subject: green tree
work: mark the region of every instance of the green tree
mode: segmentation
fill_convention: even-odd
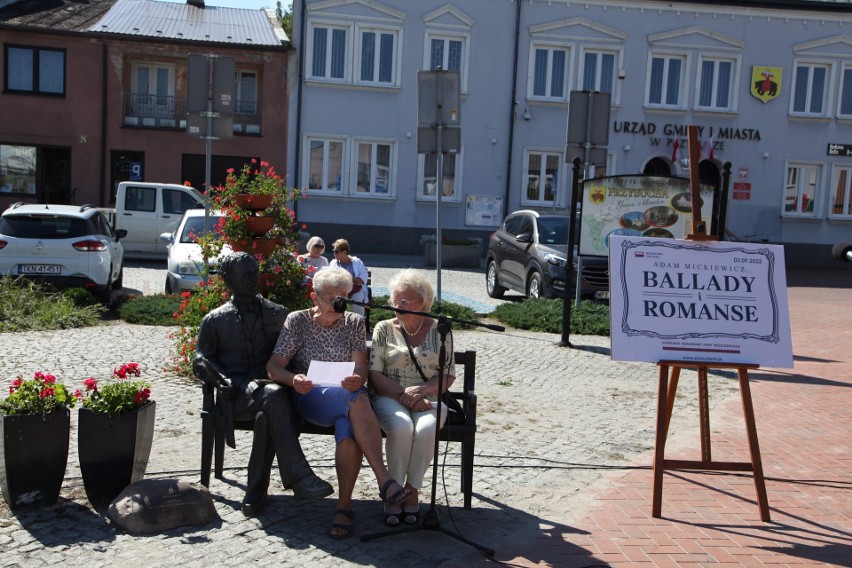
[[[289,2],[287,8],[284,9],[280,0],[275,3],[276,5],[275,14],[288,38],[292,38],[292,2]]]

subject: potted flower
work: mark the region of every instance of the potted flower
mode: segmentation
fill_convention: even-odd
[[[29,380],[18,377],[12,381],[7,398],[0,403],[0,473],[0,486],[4,498],[11,507],[33,504],[52,504],[58,499],[67,463],[70,427],[70,410],[77,402],[64,385],[57,382],[53,374],[39,371]]]
[[[113,382],[101,385],[92,376],[83,381],[84,390],[75,393],[83,400],[78,419],[78,450],[81,472],[87,497],[94,506],[111,502],[125,487],[143,478],[150,453],[153,436],[155,412],[155,402],[150,399],[150,384],[129,379],[141,375],[138,363],[130,362],[113,369]]]
[[[449,267],[469,267],[476,268],[480,267],[481,251],[481,239],[474,237],[454,238],[443,236],[441,246],[442,266]],[[437,239],[435,234],[421,236],[421,242],[424,248],[424,261],[427,267],[436,265],[437,247]]]

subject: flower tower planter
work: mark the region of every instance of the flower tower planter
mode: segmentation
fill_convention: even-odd
[[[153,439],[155,412],[155,401],[150,401],[137,410],[113,416],[83,408],[79,409],[78,432],[78,452],[82,478],[88,500],[95,506],[109,503],[123,491],[125,487],[143,478],[146,470]]]
[[[26,414],[0,415],[0,487],[4,498],[11,507],[56,503],[66,470],[70,432],[70,412],[66,407],[46,414]]]

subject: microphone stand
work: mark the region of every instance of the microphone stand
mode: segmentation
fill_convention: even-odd
[[[477,549],[489,557],[494,557],[494,550],[474,542],[455,532],[441,526],[441,522],[436,506],[436,500],[439,448],[439,438],[438,433],[441,425],[442,405],[439,399],[437,406],[436,427],[434,440],[430,505],[420,525],[413,525],[361,536],[359,541],[364,542],[378,538],[422,530],[439,531]],[[483,327],[496,331],[505,331],[505,327],[497,325],[451,318],[443,315],[437,316],[428,312],[412,311],[385,305],[379,305],[338,297],[334,306],[335,311],[346,303],[391,310],[397,313],[413,314],[439,321],[437,327],[440,336],[438,388],[439,397],[443,392],[443,384],[447,362],[446,339],[451,330],[451,322]]]

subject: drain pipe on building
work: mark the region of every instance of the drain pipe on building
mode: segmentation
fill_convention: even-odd
[[[504,217],[508,213],[512,179],[513,152],[514,140],[514,128],[516,113],[516,108],[518,104],[516,99],[517,95],[519,46],[520,38],[520,30],[521,8],[522,2],[518,1],[516,4],[516,18],[512,80],[512,85],[509,118],[509,135],[507,155],[507,173],[504,197],[504,203],[505,211],[502,212]]]

